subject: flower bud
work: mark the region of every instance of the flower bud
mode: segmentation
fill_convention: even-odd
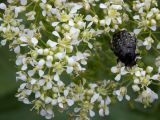
[[[88,10],[86,11],[90,10],[90,4],[89,3],[85,3],[85,10]]]
[[[156,25],[156,21],[153,19],[151,19],[151,25],[154,26]]]

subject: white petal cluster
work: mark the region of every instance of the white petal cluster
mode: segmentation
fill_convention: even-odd
[[[131,68],[126,68],[125,67],[126,71],[125,73],[130,74],[132,77],[129,84],[132,84],[132,90],[138,94],[138,96],[135,100],[135,101],[143,103],[145,107],[149,106],[152,103],[157,99],[158,99],[158,95],[152,91],[149,87],[152,83],[154,81],[159,81],[160,78],[159,71],[158,74],[153,74],[153,67],[149,66],[148,65],[144,71],[144,69],[137,66],[135,66]],[[127,89],[126,87],[122,87],[118,90],[116,90],[112,93],[115,95],[116,95],[119,101],[122,101],[125,96],[126,100],[130,100],[130,96],[128,95],[127,94]],[[111,70],[112,72],[117,74],[116,78],[121,75],[121,69],[124,69],[124,66],[119,66],[119,69],[116,68],[118,67],[112,67]],[[123,74],[125,75],[127,74]]]
[[[136,13],[133,17],[134,20],[138,22],[138,28],[145,30],[150,29],[153,31],[156,31],[157,27],[157,23],[159,22],[160,18],[160,11],[157,7],[158,4],[156,0],[137,0],[133,2],[133,10],[137,12]]]
[[[118,90],[115,90],[113,94],[116,95],[119,101],[122,101],[125,96],[125,99],[129,101],[130,99],[130,97],[131,96],[127,95],[127,88],[126,87],[122,87]]]
[[[118,64],[118,65],[111,68],[111,72],[114,73],[116,73],[117,74],[115,78],[116,81],[119,81],[121,78],[121,76],[125,75],[129,72],[127,72],[125,66],[122,67],[121,64],[122,63]]]
[[[147,37],[147,39],[146,37],[143,43],[144,46],[146,46],[146,49],[149,50],[154,42],[154,41],[151,37]]]
[[[103,26],[108,33],[110,31],[115,32],[115,30],[119,29],[119,27],[122,23],[127,21],[128,20],[128,16],[124,11],[123,13],[123,8],[126,9],[127,9],[124,2],[122,1],[124,0],[117,1],[111,0],[109,1],[104,3],[100,3],[99,6],[99,8],[103,10],[103,14],[105,15],[105,18],[100,20],[99,22],[101,26]]]
[[[156,100],[158,99],[158,95],[153,91],[149,88],[145,88],[147,89],[143,91],[142,92],[138,97],[136,100],[138,102],[140,102],[144,104],[146,108],[148,106]]]

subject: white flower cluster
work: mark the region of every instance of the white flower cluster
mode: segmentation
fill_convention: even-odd
[[[156,0],[137,0],[133,2],[133,10],[137,12],[136,13],[133,17],[134,20],[138,22],[138,29],[143,30],[152,29],[150,30],[156,31],[158,22],[159,22],[160,18],[160,10],[157,8],[158,4]]]
[[[130,79],[130,83],[128,84],[132,84],[132,88],[134,92],[138,93],[138,97],[135,100],[135,101],[143,103],[145,107],[149,106],[154,100],[158,99],[158,95],[149,88],[149,85],[151,85],[153,81],[159,81],[159,74],[152,74],[153,70],[153,67],[149,66],[147,66],[146,70],[137,66],[131,67],[133,68],[128,68],[122,65],[122,67],[119,66],[121,65],[117,65],[117,66],[111,68],[111,70],[112,72],[117,74],[117,77],[116,75],[115,80],[120,80],[122,75],[130,74],[133,77],[131,78]],[[114,91],[114,94],[117,95],[118,100],[121,101],[123,100],[124,95],[127,100],[130,100],[130,98],[127,94],[127,88],[125,87],[121,87],[120,90],[118,90]]]
[[[120,63],[110,69],[112,73],[117,74],[115,80],[109,80],[89,82],[86,76],[83,75],[88,67],[88,59],[94,59],[94,51],[96,48],[93,43],[98,41],[96,38],[107,35],[110,39],[112,34],[118,30],[126,29],[130,32],[133,31],[139,40],[138,43],[138,49],[142,46],[146,46],[147,51],[151,49],[157,37],[152,32],[157,30],[159,19],[160,21],[160,11],[156,0],[136,0],[131,4],[127,3],[122,0],[105,0],[102,2],[99,0],[83,0],[79,2],[64,0],[7,0],[7,4],[3,3],[0,3],[0,35],[4,39],[0,41],[2,46],[9,44],[10,50],[13,50],[16,55],[17,75],[17,81],[21,81],[16,98],[26,104],[33,104],[33,108],[41,115],[48,119],[52,119],[57,108],[62,111],[65,111],[74,105],[74,113],[73,118],[82,120],[86,120],[96,115],[97,107],[100,115],[101,116],[109,115],[109,106],[116,97],[120,102],[124,98],[129,101],[132,97],[129,93],[128,87],[131,87],[137,94],[135,101],[142,103],[146,107],[159,98],[155,92],[153,92],[150,86],[152,83],[160,81],[160,60],[158,56],[156,60],[156,65],[159,69],[158,72],[149,66],[145,70],[137,65],[129,68]],[[134,29],[131,27],[125,24],[130,22],[132,26],[136,26]],[[160,48],[157,43],[156,52]],[[142,37],[143,32],[145,32],[146,36]],[[101,63],[102,67],[105,63]]]
[[[109,31],[115,32],[115,30],[119,29],[119,24],[120,26],[123,22],[127,22],[129,18],[125,11],[129,11],[129,9],[127,5],[122,1],[124,0],[110,0],[108,3],[108,1],[104,3],[100,3],[99,6],[101,10],[102,8],[103,12],[103,13],[105,17],[99,21],[100,26],[103,26],[104,27],[106,32],[111,32]]]

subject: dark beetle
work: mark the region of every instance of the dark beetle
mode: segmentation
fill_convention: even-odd
[[[130,34],[130,33],[125,30],[121,30],[123,31],[120,31],[116,33],[113,35],[112,44],[112,49],[115,54],[121,62],[125,64],[125,66],[129,66],[130,67],[136,64],[136,58],[137,54],[135,53],[136,47],[136,38]]]

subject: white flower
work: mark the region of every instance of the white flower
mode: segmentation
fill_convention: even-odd
[[[67,102],[68,106],[72,106],[74,104],[74,100],[70,99],[67,99]]]
[[[157,49],[160,49],[160,41],[157,45]]]
[[[5,46],[7,42],[7,40],[2,40],[1,43],[2,46]]]
[[[51,115],[53,114],[53,111],[51,107],[48,107],[47,109],[47,113]]]
[[[26,98],[24,98],[23,101],[24,104],[31,104],[31,102]]]
[[[53,57],[54,56],[48,55],[46,59],[48,60],[46,61],[53,61]]]
[[[138,78],[139,77],[141,76],[141,72],[140,71],[136,71],[135,74]]]
[[[26,81],[27,78],[25,74],[24,75],[21,71],[16,73],[17,75],[16,80],[18,81],[19,80]]]
[[[156,25],[150,27],[151,30],[156,31],[157,27]]]
[[[108,100],[104,101],[106,100],[101,100],[101,102],[99,106],[100,106],[99,113],[100,117],[101,116],[109,115],[109,110],[108,103],[110,102],[105,102]]]
[[[132,89],[136,92],[140,90],[139,86],[137,85],[132,85]]]
[[[52,6],[49,4],[44,3],[46,2],[46,0],[42,3],[40,3],[40,7],[42,8],[42,14],[44,17],[51,14]]]
[[[93,103],[99,98],[99,94],[97,93],[95,93],[92,97],[91,99],[91,103]]]
[[[45,103],[48,104],[52,102],[52,98],[50,97],[46,97],[45,99]]]
[[[121,75],[119,73],[115,78],[116,81],[119,81],[121,79]]]
[[[92,21],[93,17],[91,15],[87,15],[85,18],[86,21]]]
[[[31,78],[35,73],[35,71],[33,70],[29,70],[28,73],[28,74]]]
[[[140,19],[140,16],[139,15],[135,15],[134,17],[133,15],[133,19],[138,20]]]
[[[92,118],[93,117],[95,116],[95,112],[93,110],[89,110],[89,114]]]
[[[26,57],[22,55],[18,55],[20,56],[17,56],[16,63],[17,66],[22,65],[23,61],[23,59]]]
[[[124,75],[128,73],[125,69],[125,67],[122,67],[120,70],[121,75]]]
[[[73,57],[69,57],[68,60],[68,64],[72,66],[73,65],[75,64],[75,61]]]
[[[114,73],[118,73],[115,78],[116,81],[119,81],[120,80],[122,75],[126,75],[128,73],[125,69],[125,67],[115,66],[111,68],[111,72]]]
[[[18,47],[14,48],[14,52],[17,54],[21,53],[20,52],[20,46],[16,46]]]
[[[151,25],[154,27],[156,27],[156,20],[152,19],[151,20]],[[156,30],[156,29],[155,28],[155,30]]]
[[[27,20],[34,20],[35,18],[36,12],[35,11],[31,11],[27,13],[26,12]]]
[[[47,89],[52,89],[52,84],[50,80],[48,83],[47,81],[47,86],[46,84]]]
[[[141,29],[134,29],[135,36],[136,35],[138,35],[141,31]]]
[[[158,56],[155,60],[155,64],[158,68],[160,65],[160,56]]]
[[[105,20],[107,25],[109,26],[111,24],[111,20],[113,19],[109,18],[106,18]]]
[[[0,3],[0,9],[5,10],[6,9],[6,5],[4,3]]]
[[[102,3],[100,3],[100,8],[105,9],[107,8],[107,5]]]
[[[35,37],[31,39],[31,41],[34,47],[35,46],[38,44],[38,41]]]
[[[74,112],[77,113],[82,109],[80,108],[74,108]]]
[[[45,0],[44,0],[40,0],[44,3],[48,2]]]
[[[55,74],[54,76],[54,80],[57,81],[61,80],[60,79],[58,74]]]
[[[53,22],[52,25],[54,27],[55,27],[60,23],[58,22]]]
[[[143,103],[145,106],[146,107],[150,105],[150,103],[154,102],[157,98],[158,100],[158,95],[153,91],[149,88],[147,86],[146,90],[143,91],[138,97],[135,101]]]
[[[152,45],[153,42],[154,44],[154,40],[150,37],[148,37],[144,39],[146,40],[143,42],[144,47],[145,45],[146,47],[146,49],[149,50],[150,50],[150,49]]]
[[[20,7],[15,7],[15,17],[18,17],[19,13],[23,12],[25,9],[25,7],[23,6],[18,6]]]
[[[39,98],[41,95],[42,94],[38,91],[36,91],[35,94],[35,98]]]
[[[74,5],[71,9],[70,13],[73,14],[78,12],[76,11],[80,9],[84,6],[78,4],[74,4]]]
[[[28,84],[24,83],[22,84],[21,84],[19,89],[22,90],[26,87],[26,85]]]
[[[65,53],[64,52],[60,52],[56,54],[55,53],[55,57],[59,59],[60,60],[64,58],[65,57]]]
[[[35,79],[31,79],[30,83],[33,85],[38,81]]]
[[[38,62],[38,66],[41,67],[45,64],[45,60],[43,59],[42,59]]]
[[[53,64],[52,65],[52,61],[46,61],[46,66],[49,68],[51,68]]]
[[[152,11],[148,12],[147,17],[147,18],[151,18],[153,16],[153,12]]]
[[[40,86],[43,86],[45,84],[45,80],[44,79],[40,79],[38,82],[39,87]]]
[[[44,51],[42,50],[44,49],[38,49],[37,52],[39,55],[42,55]]]
[[[32,91],[33,90],[25,90],[25,94],[29,96],[30,94],[31,96]]]
[[[69,92],[68,90],[64,90],[64,95],[65,97],[68,96]]]
[[[117,66],[115,66],[111,68],[111,72],[114,73],[118,73],[119,72],[119,68],[118,70]]]
[[[26,37],[25,36],[21,36],[19,39],[23,42],[27,42],[28,41]]]
[[[20,0],[21,5],[27,5],[27,0]]]
[[[120,5],[112,5],[111,7],[116,10],[122,10],[122,6]]]
[[[55,106],[55,104],[56,106],[58,102],[57,99],[53,99],[51,104]]]
[[[135,78],[134,81],[135,84],[140,84],[140,80],[137,78]]]
[[[100,24],[101,26],[105,26],[105,20],[103,19],[104,20],[100,20]]]
[[[158,69],[158,73],[152,74],[154,68],[148,65],[146,69],[140,68],[136,65],[132,67],[127,67],[123,64],[119,62],[117,65],[111,68],[111,72],[116,74],[115,77],[115,81],[106,80],[102,81],[94,81],[87,79],[87,74],[83,73],[91,65],[87,62],[92,62],[92,58],[95,54],[94,51],[101,50],[103,46],[100,41],[95,39],[100,39],[105,33],[109,39],[108,32],[112,35],[118,30],[124,30],[126,26],[125,22],[135,26],[134,30],[129,29],[130,27],[126,30],[131,31],[137,36],[137,40],[140,41],[137,47],[144,46],[149,50],[152,46],[154,41],[151,36],[143,39],[150,32],[147,30],[157,30],[158,25],[160,18],[160,12],[154,0],[141,0],[133,1],[133,9],[130,9],[128,3],[123,0],[108,0],[104,1],[96,0],[85,0],[78,2],[70,2],[66,0],[50,0],[54,2],[47,0],[33,0],[30,4],[28,0],[7,0],[7,4],[0,3],[0,9],[2,13],[0,20],[0,30],[2,39],[1,41],[1,45],[9,45],[10,50],[14,51],[16,55],[16,64],[18,67],[19,72],[16,73],[16,80],[21,80],[22,83],[19,88],[17,96],[19,100],[27,104],[33,104],[34,108],[43,116],[47,119],[51,119],[55,116],[53,110],[57,107],[63,111],[65,111],[73,106],[74,112],[81,115],[75,115],[81,118],[88,119],[95,116],[95,109],[99,109],[99,115],[102,116],[109,115],[109,106],[112,102],[110,97],[116,97],[121,102],[123,99],[130,100],[130,96],[128,95],[127,90],[130,86],[136,94],[139,94],[137,101],[141,102],[146,105],[148,105],[158,98],[157,94],[148,88],[147,87],[151,84],[153,80],[160,81],[160,61],[158,57],[155,63]],[[128,74],[134,80],[128,80],[120,81],[123,76],[128,78]],[[129,21],[128,12],[133,13],[133,21]],[[65,74],[74,81],[65,79]],[[40,14],[37,14],[37,8],[39,8]],[[99,11],[95,11],[93,10],[98,7]],[[142,49],[137,48],[138,52]],[[159,44],[156,48],[160,48]],[[132,86],[129,82],[133,82]],[[86,12],[83,14],[84,9]],[[139,40],[140,37],[143,40]],[[75,81],[76,78],[79,81]],[[92,73],[92,68],[90,72]]]
[[[73,67],[69,67],[69,65],[66,70],[67,73],[69,74],[73,72]]]
[[[128,100],[129,101],[130,100],[130,96],[128,95],[127,94],[127,88],[126,87],[122,87],[118,90],[114,91],[114,93],[113,94],[117,96],[118,100],[121,101],[123,100],[123,97],[125,97],[127,101]]]
[[[47,113],[43,108],[40,112],[41,117],[42,116],[46,116]]]
[[[59,103],[59,107],[63,109],[64,107],[62,103]]]
[[[60,36],[58,32],[57,31],[53,31],[52,34],[59,38],[60,38]]]
[[[48,55],[49,53],[49,49],[47,48],[45,48],[43,52],[45,54],[43,55]],[[48,44],[49,46],[49,43]],[[54,49],[55,49],[55,48],[54,47]]]
[[[28,66],[27,68],[27,64],[24,64],[21,68],[21,70],[24,70],[22,71],[27,70]]]
[[[48,114],[45,116],[46,119],[50,119],[54,116],[52,115]]]
[[[159,80],[157,79],[160,78],[160,75],[158,74],[156,74],[152,76],[151,79],[155,80]]]
[[[108,95],[105,101],[105,104],[108,105],[111,103],[111,100],[109,96]]]
[[[147,73],[151,73],[153,71],[153,67],[149,66],[147,66],[146,71]]]
[[[47,45],[53,48],[56,48],[57,43],[53,41],[49,40],[47,41]]]

